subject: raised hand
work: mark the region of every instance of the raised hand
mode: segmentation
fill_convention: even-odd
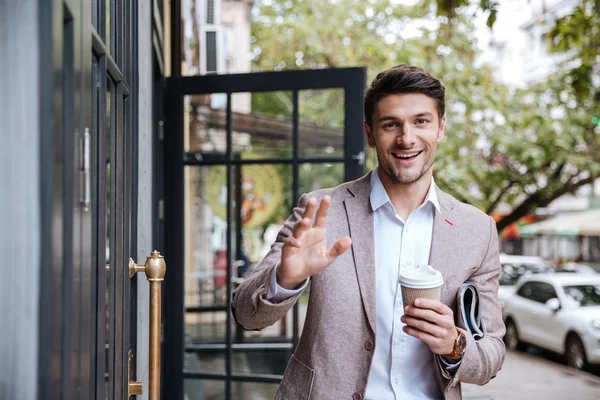
[[[324,196],[317,211],[317,199],[310,198],[301,220],[294,225],[293,234],[285,240],[283,247],[281,263],[277,269],[277,283],[285,289],[294,289],[308,278],[322,271],[332,263],[337,257],[345,252],[351,245],[350,237],[342,237],[329,249],[327,249],[326,236],[326,229],[327,215],[331,200],[331,196]],[[316,214],[315,223],[311,226],[315,210]]]

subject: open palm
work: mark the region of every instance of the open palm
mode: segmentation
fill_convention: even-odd
[[[283,246],[281,263],[277,270],[277,278],[278,284],[287,289],[293,289],[310,277],[322,271],[351,246],[351,240],[348,236],[341,238],[328,250],[326,240],[326,232],[327,214],[332,199],[328,196],[324,196],[317,211],[317,202],[316,198],[310,198],[301,220],[294,225],[293,234],[285,242]],[[315,223],[311,226],[315,210],[316,214]]]

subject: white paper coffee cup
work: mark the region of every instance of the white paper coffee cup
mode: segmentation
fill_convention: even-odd
[[[429,265],[425,265],[414,268],[405,270],[400,273],[399,282],[401,286],[402,297],[404,306],[412,306],[416,298],[425,298],[439,301],[441,296],[441,291],[444,281],[441,273]]]

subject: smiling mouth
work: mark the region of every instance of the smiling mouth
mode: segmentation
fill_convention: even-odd
[[[392,153],[392,154],[395,158],[403,160],[407,160],[412,159],[416,157],[422,153],[422,151],[416,151],[414,152],[398,154],[400,153]]]

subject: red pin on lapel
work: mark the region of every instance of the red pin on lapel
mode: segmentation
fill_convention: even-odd
[[[452,226],[455,225],[447,219],[445,219],[445,222]]]

